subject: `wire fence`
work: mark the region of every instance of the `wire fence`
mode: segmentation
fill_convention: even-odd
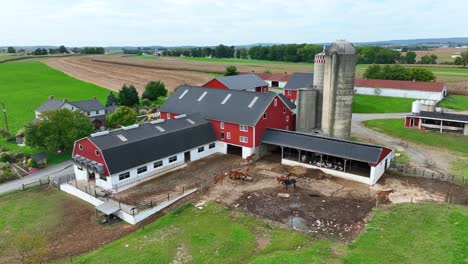
[[[389,168],[392,171],[394,171],[401,175],[405,176],[420,177],[434,180],[445,181],[456,184],[467,186],[468,184],[468,177],[462,176],[457,177],[457,176],[445,173],[436,172],[432,170],[424,169],[426,168],[415,167],[408,165],[404,164],[392,163]]]
[[[49,185],[51,181],[50,178],[45,178],[47,179],[40,179],[36,181],[30,183],[22,184],[22,189],[20,190],[25,190],[30,188],[45,185]]]

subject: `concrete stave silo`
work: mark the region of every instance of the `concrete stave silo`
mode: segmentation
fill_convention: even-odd
[[[314,77],[313,86],[316,91],[317,91],[316,100],[316,105],[317,105],[315,113],[315,126],[316,130],[321,128],[322,113],[323,91],[324,79],[325,57],[325,52],[322,52],[316,55],[315,54],[314,63]]]

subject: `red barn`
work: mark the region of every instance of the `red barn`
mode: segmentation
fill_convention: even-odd
[[[203,87],[208,88],[212,88],[230,90],[246,91],[257,92],[268,92],[268,83],[264,81],[255,74],[239,74],[241,75],[227,76],[219,77],[214,79],[203,85]]]
[[[171,119],[180,114],[188,114],[199,113],[211,122],[217,135],[219,141],[225,143],[223,153],[241,153],[244,158],[258,151],[264,131],[268,128],[276,128],[288,130],[295,130],[295,115],[293,111],[295,105],[282,95],[278,95],[271,93],[254,93],[232,90],[214,89],[199,87],[181,86],[176,91],[160,108],[162,119]]]
[[[284,88],[284,95],[290,100],[294,102],[297,100],[297,89],[312,88],[313,86],[314,74],[312,73],[293,73],[293,74],[289,79],[287,83]]]
[[[416,128],[421,129],[419,130],[436,131],[442,133],[453,133],[463,135],[468,135],[468,115],[453,113],[437,112],[421,111],[418,113],[413,113],[406,115],[405,120],[405,127]]]

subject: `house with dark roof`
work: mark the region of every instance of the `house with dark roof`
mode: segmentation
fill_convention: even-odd
[[[256,93],[234,90],[214,89],[201,87],[181,86],[166,101],[160,108],[161,118],[168,120],[173,118],[178,115],[199,113],[203,117],[211,122],[219,141],[223,143],[222,147],[223,149],[222,153],[239,153],[244,158],[258,151],[260,146],[262,136],[266,128],[279,128],[287,130],[295,130],[295,115],[293,111],[295,105],[282,95],[278,95],[273,93]]]
[[[406,115],[404,123],[405,127],[414,128],[425,131],[436,131],[442,133],[453,133],[468,136],[468,115],[462,114],[453,113],[449,113],[441,111],[420,111],[412,113]]]
[[[50,96],[48,100],[38,107],[35,111],[35,115],[37,120],[41,120],[42,113],[49,111],[61,109],[68,109],[72,111],[80,110],[85,113],[93,124],[98,128],[104,126],[105,124],[106,115],[114,112],[116,107],[111,107],[107,108],[100,102],[95,98],[88,100],[76,101],[72,102],[67,99],[59,100],[55,99],[54,96]]]
[[[181,115],[169,120],[159,120],[139,125],[130,126],[115,130],[96,133],[75,142],[72,156],[74,163],[74,169],[76,180],[95,181],[95,185],[113,192],[118,192],[150,179],[171,171],[185,167],[187,162],[197,160],[222,151],[221,145],[211,123],[203,118],[198,114],[193,115]]]
[[[241,91],[258,92],[268,92],[268,83],[267,83],[256,75],[254,74],[238,74],[240,75],[227,76],[219,77],[212,80],[203,85],[203,87],[208,88],[213,88],[220,89]]]
[[[296,72],[298,73],[293,73],[291,77],[287,83],[284,87],[284,95],[289,99],[294,102],[296,102],[297,98],[297,94],[299,89],[309,89],[313,88],[314,73],[302,73]]]
[[[276,129],[267,129],[263,135],[261,142],[266,145],[277,146],[281,147],[281,160],[282,164],[293,166],[300,166],[314,169],[318,169],[328,174],[346,179],[360,182],[371,185],[376,183],[390,165],[393,154],[392,150],[384,147],[317,135]]]
[[[446,97],[448,92],[447,84],[440,82],[424,82],[412,81],[390,80],[371,79],[355,78],[355,94],[362,94],[384,96],[420,99],[438,101],[440,101]]]

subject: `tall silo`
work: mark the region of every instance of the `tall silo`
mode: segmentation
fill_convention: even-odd
[[[322,115],[322,132],[326,135],[341,138],[349,138],[351,133],[351,125],[353,98],[357,55],[356,54],[356,49],[351,42],[340,40],[327,47],[325,51],[324,81]]]
[[[315,113],[316,113],[315,120],[315,128],[319,129],[321,128],[322,112],[323,92],[324,78],[325,56],[325,52],[322,52],[315,55],[314,64],[314,75],[313,86],[316,91],[316,105],[317,105]]]
[[[302,88],[297,90],[297,100],[296,105],[297,103],[296,122],[296,131],[306,133],[310,133],[314,132],[315,127],[317,103],[317,91],[313,89]]]

